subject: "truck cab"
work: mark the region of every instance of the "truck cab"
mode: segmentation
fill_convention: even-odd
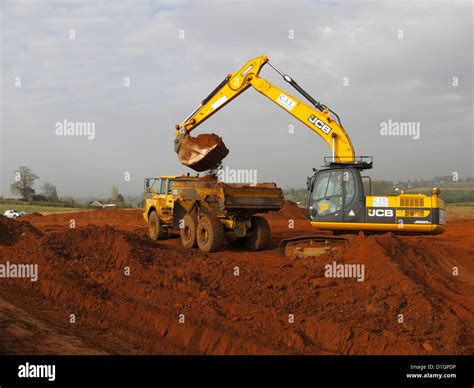
[[[161,177],[145,179],[145,210],[144,215],[145,221],[148,221],[148,217],[151,208],[157,210],[158,215],[163,222],[168,224],[172,223],[173,215],[174,199],[172,193],[174,180],[177,176],[163,176]]]

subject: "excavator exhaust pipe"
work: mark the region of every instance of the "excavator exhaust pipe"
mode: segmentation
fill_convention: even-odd
[[[175,139],[175,150],[177,151],[180,163],[198,172],[206,171],[215,167],[228,155],[229,151],[223,142],[221,137],[215,134],[201,134],[196,137],[186,135],[180,139]]]

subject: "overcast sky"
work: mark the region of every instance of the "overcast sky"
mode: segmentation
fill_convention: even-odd
[[[173,150],[174,124],[183,120],[226,75],[239,69],[251,58],[265,55],[315,97],[337,112],[351,138],[357,154],[374,156],[373,178],[393,180],[429,178],[458,172],[461,178],[473,175],[473,2],[250,1],[194,2],[166,1],[1,1],[2,106],[1,167],[1,195],[11,196],[9,188],[18,166],[28,166],[41,178],[36,185],[37,191],[44,181],[55,183],[60,195],[88,196],[108,195],[112,185],[117,184],[124,195],[142,192],[143,177],[173,174],[192,171],[180,165]],[[254,90],[250,89],[196,129],[194,133],[214,132],[222,136],[230,152],[223,165],[236,169],[257,169],[258,181],[274,181],[283,187],[303,187],[312,167],[319,167],[330,150],[316,134]],[[56,122],[95,122],[95,138],[56,136]],[[419,140],[409,136],[381,136],[381,124],[390,119],[394,122],[419,122],[421,131]],[[291,93],[297,94],[267,65],[260,75]],[[131,181],[124,181],[124,172],[131,172]],[[130,87],[124,85],[125,76],[130,78]],[[295,133],[289,134],[289,125],[294,125]],[[346,76],[350,85],[343,85]]]

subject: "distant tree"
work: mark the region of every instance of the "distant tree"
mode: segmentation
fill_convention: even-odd
[[[306,189],[296,189],[292,187],[289,188],[283,191],[284,197],[285,200],[289,200],[295,202],[304,202],[306,197],[307,191]]]
[[[21,196],[23,200],[28,201],[35,192],[34,188],[33,190],[34,181],[40,178],[35,174],[34,174],[30,168],[24,166],[20,166],[18,170],[15,173],[15,182],[11,185],[10,189],[12,193]]]
[[[116,202],[118,199],[119,192],[118,191],[118,186],[114,185],[112,186],[111,195],[111,201]]]
[[[75,203],[74,197],[72,196],[63,196],[61,199],[61,201],[66,203],[70,205],[74,205]]]
[[[49,199],[45,196],[40,194],[32,194],[31,196],[31,200],[35,202],[47,202],[48,200]]]
[[[47,199],[48,200],[52,202],[56,202],[59,200],[56,187],[52,184],[48,182],[45,182],[42,187],[42,195],[44,195]]]
[[[122,204],[126,202],[125,201],[124,198],[122,194],[118,194],[117,197],[116,203],[117,202]]]
[[[446,182],[450,182],[452,181],[452,177],[450,176],[436,176],[433,178],[433,182],[442,183]]]

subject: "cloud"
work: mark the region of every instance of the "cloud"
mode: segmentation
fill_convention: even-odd
[[[109,1],[48,2],[9,1],[2,3],[3,30],[1,39],[2,63],[2,193],[8,195],[13,171],[20,165],[28,165],[44,180],[54,182],[62,194],[84,195],[106,194],[114,183],[124,194],[141,192],[143,177],[184,172],[172,149],[175,123],[180,121],[229,73],[239,68],[251,58],[265,54],[316,98],[339,113],[358,153],[375,156],[374,177],[394,180],[445,175],[457,171],[462,176],[473,175],[472,141],[472,4],[464,2],[447,2],[441,7],[425,2],[400,3],[382,2],[237,1],[233,2]],[[282,186],[302,186],[312,167],[318,167],[329,152],[321,139],[295,119],[253,90],[249,90],[198,128],[195,133],[214,131],[222,135],[231,152],[225,163],[234,168],[257,168],[260,180],[276,181]],[[64,120],[96,122],[96,139],[56,137],[54,133],[54,123]],[[421,140],[380,136],[380,123],[388,120],[421,122]],[[260,74],[291,93],[297,93],[268,67]],[[123,173],[132,173],[132,182],[123,182]],[[288,134],[288,125],[295,125],[295,135]],[[15,87],[15,77],[21,77],[21,87]],[[130,87],[123,86],[125,77],[130,78]],[[459,80],[459,87],[452,86],[454,76]],[[69,39],[71,30],[75,31],[76,39]],[[295,39],[288,39],[289,30],[293,31]],[[398,39],[399,30],[403,30],[403,39]],[[342,86],[346,76],[350,86]]]

